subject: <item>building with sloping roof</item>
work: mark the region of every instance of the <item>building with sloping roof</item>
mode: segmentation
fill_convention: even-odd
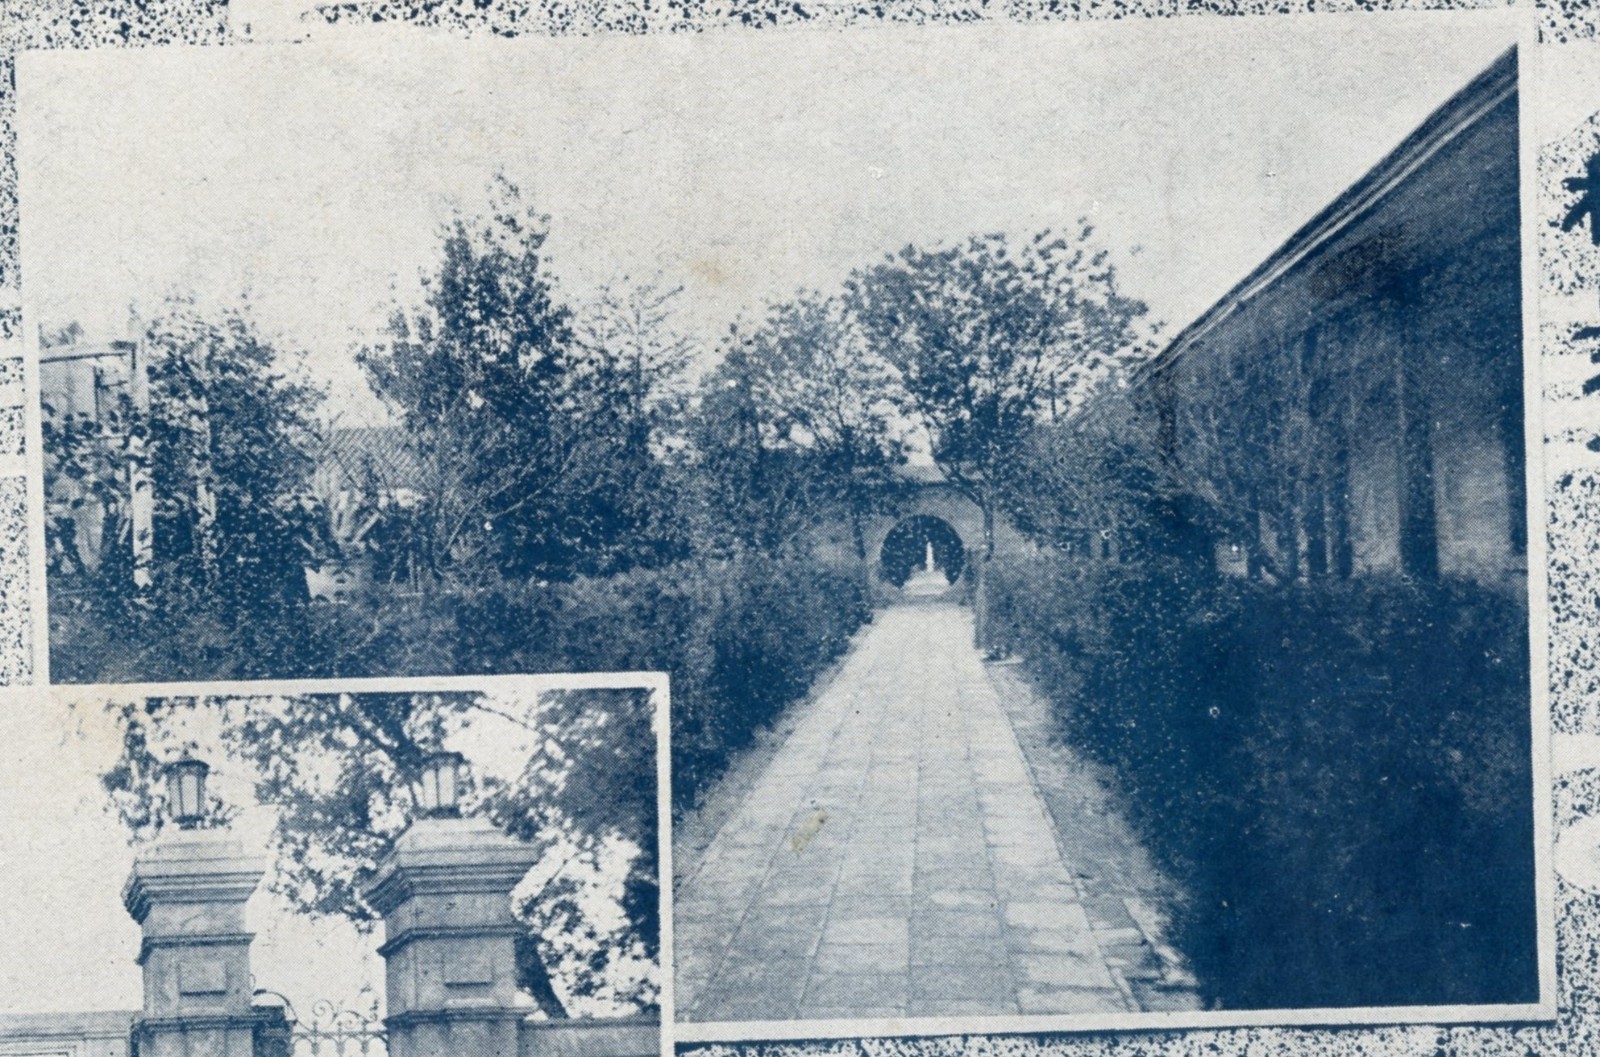
[[[1527,547],[1519,127],[1516,53],[1513,48],[1442,106],[1375,167],[1289,239],[1135,374],[1132,389],[1168,477],[1203,522],[1221,564],[1279,581],[1392,573],[1428,580],[1442,576],[1518,585],[1524,582]]]
[[[397,426],[364,426],[360,427],[339,427],[329,430],[321,450],[317,452],[310,487],[315,495],[327,496],[350,490],[422,493],[424,489],[425,472],[403,429]]]

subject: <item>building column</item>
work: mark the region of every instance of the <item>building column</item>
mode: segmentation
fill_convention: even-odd
[[[1396,309],[1404,322],[1395,356],[1395,396],[1397,427],[1397,543],[1400,572],[1424,583],[1439,578],[1439,547],[1435,489],[1434,438],[1427,358],[1432,352],[1426,340],[1416,332],[1413,317],[1423,297],[1416,277],[1409,275],[1395,280],[1396,288],[1401,291]]]
[[[250,855],[223,830],[169,831],[143,851],[135,862],[123,890],[125,908],[144,931],[138,961],[143,973],[144,994],[142,1014],[133,1027],[140,1057],[254,1057],[257,1033],[282,1016],[279,1011],[253,1011],[249,949],[254,935],[245,930],[245,907],[264,872],[264,859]]]
[[[385,919],[386,941],[379,951],[386,961],[388,1050],[391,1057],[517,1057],[521,1024],[531,1009],[519,1000],[515,953],[517,937],[526,931],[511,912],[510,894],[539,857],[531,846],[508,837],[483,819],[443,818],[418,819],[400,838],[365,890],[366,901]]]

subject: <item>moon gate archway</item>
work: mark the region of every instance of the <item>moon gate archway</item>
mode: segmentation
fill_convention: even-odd
[[[940,572],[952,584],[958,580],[967,562],[967,548],[959,532],[944,518],[926,514],[914,514],[900,520],[888,531],[878,552],[877,572],[886,582],[900,588],[919,570]]]

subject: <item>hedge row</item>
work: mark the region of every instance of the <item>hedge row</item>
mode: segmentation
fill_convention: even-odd
[[[1207,997],[1228,1009],[1535,1001],[1536,995],[1531,744],[1525,605],[1510,594],[1466,583],[1343,582],[1275,588],[1173,565],[1084,567],[1057,556],[994,568],[990,583],[993,630],[1018,652],[1055,706],[1061,737],[1114,769],[1145,844],[1186,894],[1172,937],[1190,959]]]
[[[696,801],[736,751],[805,691],[871,615],[863,576],[804,563],[753,556],[734,561],[694,563],[558,584],[507,584],[409,597],[389,595],[337,604],[288,602],[257,606],[251,613],[231,612],[204,598],[112,614],[85,602],[55,598],[52,607],[52,663],[58,682],[377,676],[623,670],[668,671],[672,681],[673,804],[680,808]]]

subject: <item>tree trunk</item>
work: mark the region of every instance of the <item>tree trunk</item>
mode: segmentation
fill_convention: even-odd
[[[988,653],[993,645],[989,640],[988,599],[988,579],[989,565],[993,558],[995,549],[995,523],[993,501],[986,493],[979,504],[982,513],[983,535],[983,552],[977,566],[974,606],[976,643],[981,652]]]
[[[991,645],[989,641],[988,628],[988,558],[983,558],[975,564],[974,606],[975,645],[981,653],[987,655]]]
[[[128,493],[127,518],[132,555],[133,580],[136,590],[143,591],[152,586],[154,557],[154,488],[147,444],[142,429],[130,432],[128,441],[127,482]],[[131,354],[129,388],[133,408],[142,427],[148,428],[151,406],[146,345],[146,337],[140,328],[134,330],[134,349]]]
[[[533,936],[517,936],[515,943],[515,954],[519,986],[527,990],[544,1014],[552,1019],[567,1019],[569,1014],[554,988],[538,948],[538,941]]]

